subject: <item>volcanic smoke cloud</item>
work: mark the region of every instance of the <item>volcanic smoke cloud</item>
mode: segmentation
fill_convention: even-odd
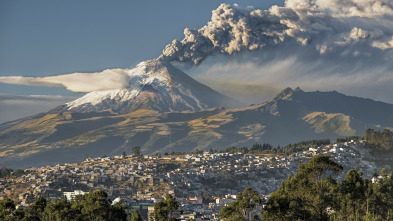
[[[185,37],[181,41],[175,40],[164,49],[160,59],[178,63],[201,64],[188,70],[198,80],[222,92],[239,99],[247,99],[253,96],[252,102],[261,102],[266,98],[270,97],[287,86],[300,87],[305,90],[337,90],[346,94],[367,97],[392,103],[393,67],[393,0],[286,0],[284,7],[274,6],[267,10],[262,10],[251,8],[241,8],[236,5],[232,6],[223,4],[213,11],[211,19],[205,26],[198,30],[185,29],[184,33]]]
[[[207,56],[218,53],[231,55],[246,50],[250,51],[259,50],[269,46],[285,47],[289,44],[296,44],[306,47],[312,47],[321,54],[334,53],[336,56],[338,52],[359,56],[362,52],[354,49],[367,47],[385,50],[393,48],[392,27],[393,4],[391,0],[333,0],[329,1],[321,0],[287,0],[284,7],[274,6],[267,10],[262,10],[250,8],[245,9],[225,4],[220,5],[212,14],[211,21],[199,30],[192,30],[185,28],[184,33],[185,37],[182,41],[175,40],[164,49],[160,59],[164,59],[169,61],[192,62],[199,65]],[[347,51],[351,46],[353,50]]]

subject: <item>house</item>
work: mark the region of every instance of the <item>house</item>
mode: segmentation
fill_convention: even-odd
[[[71,201],[74,200],[75,196],[79,195],[83,195],[87,193],[88,192],[85,192],[81,190],[76,190],[73,192],[63,192],[63,194],[67,199],[67,201]]]

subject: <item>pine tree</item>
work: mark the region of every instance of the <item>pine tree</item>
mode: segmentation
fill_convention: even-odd
[[[342,171],[342,166],[334,162],[333,160],[326,156],[316,155],[308,163],[299,165],[299,169],[298,173],[282,182],[280,187],[276,192],[272,193],[270,198],[268,201],[263,214],[264,219],[271,220],[329,220],[328,208],[333,207],[334,203],[335,193],[338,187],[338,183],[331,176]]]
[[[236,201],[227,206],[222,208],[220,212],[219,217],[224,220],[230,221],[231,220],[249,220],[249,218],[253,215],[249,213],[262,203],[262,199],[261,199],[256,191],[251,189],[252,188],[248,187],[241,192],[237,194]]]
[[[142,221],[142,217],[139,211],[139,209],[134,209],[134,210],[129,220],[132,221]]]

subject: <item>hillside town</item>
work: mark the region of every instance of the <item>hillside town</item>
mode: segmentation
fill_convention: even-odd
[[[315,155],[327,155],[343,166],[344,170],[337,178],[342,180],[349,169],[356,168],[364,173],[364,177],[370,177],[379,170],[366,150],[362,141],[353,141],[343,143],[320,146],[288,155],[270,154],[256,154],[234,153],[211,151],[184,154],[146,155],[128,155],[124,152],[122,156],[89,158],[82,162],[78,163],[24,169],[24,174],[18,177],[0,178],[1,199],[8,197],[14,200],[18,207],[24,208],[34,201],[37,196],[43,196],[49,200],[55,200],[64,197],[71,201],[76,195],[87,193],[91,190],[104,190],[115,203],[122,199],[127,209],[138,208],[146,219],[154,204],[162,200],[167,193],[174,195],[181,206],[181,214],[178,214],[180,219],[186,220],[191,219],[217,220],[220,209],[234,201],[237,193],[248,187],[257,191],[263,198],[268,199],[270,194],[279,188],[281,182],[297,172],[298,165]]]

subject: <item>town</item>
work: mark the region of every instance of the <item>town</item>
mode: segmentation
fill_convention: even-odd
[[[295,174],[299,164],[318,154],[330,156],[335,161],[344,167],[344,171],[337,178],[342,180],[349,169],[355,168],[363,172],[364,176],[370,178],[379,170],[365,147],[363,141],[352,140],[347,142],[318,146],[287,155],[283,154],[252,154],[239,152],[217,151],[199,151],[183,154],[143,155],[139,152],[129,155],[124,153],[120,156],[108,157],[86,158],[84,162],[27,169],[18,177],[4,177],[0,179],[1,199],[8,197],[12,199],[18,207],[25,208],[39,196],[43,196],[49,200],[55,200],[64,197],[71,201],[75,195],[87,193],[91,190],[104,190],[115,203],[123,198],[125,207],[129,209],[138,208],[146,219],[152,207],[168,193],[175,196],[180,205],[182,213],[180,219],[192,219],[217,220],[221,208],[228,205],[236,199],[236,194],[245,188],[250,187],[258,192],[263,198],[268,199],[270,194],[279,188],[282,181]]]

